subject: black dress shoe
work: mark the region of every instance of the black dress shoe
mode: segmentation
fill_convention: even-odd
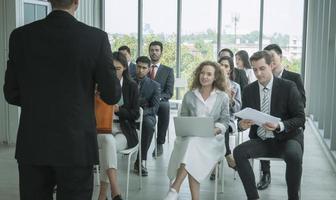
[[[158,144],[157,147],[157,157],[160,157],[163,153],[163,144]],[[152,154],[153,157],[155,157],[155,148]]]
[[[141,175],[144,176],[148,176],[148,172],[146,168],[147,167],[144,167],[141,163]],[[134,172],[139,175],[140,174],[139,171],[139,164],[137,160],[134,164]]]
[[[267,188],[271,182],[271,177],[270,173],[265,173],[263,174],[261,179],[257,185],[257,189],[259,190],[263,190]]]
[[[114,197],[113,200],[123,200],[121,196],[122,195],[118,195]]]

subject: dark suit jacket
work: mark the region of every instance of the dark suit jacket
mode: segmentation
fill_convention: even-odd
[[[246,86],[248,85],[248,79],[245,71],[241,69],[235,68],[234,67],[234,71],[235,79],[232,81],[234,81],[240,85],[241,90],[242,92],[245,87]]]
[[[127,140],[128,148],[134,147],[138,142],[138,139],[136,129],[136,125],[135,121],[139,118],[140,113],[139,112],[139,97],[138,86],[133,80],[124,78],[123,80],[122,91],[123,100],[124,104],[123,105],[119,107],[119,111],[115,113],[119,118],[120,124],[120,126],[124,135],[125,135]]]
[[[146,75],[143,80],[139,81],[138,79],[137,81],[139,85],[140,83],[139,101],[140,107],[142,107],[144,111],[143,116],[147,116],[149,115],[155,117],[159,107],[160,99],[160,86],[157,82],[152,80],[148,77]]]
[[[271,100],[271,108],[270,113],[272,116],[279,117],[284,124],[285,130],[279,133],[274,131],[275,138],[280,141],[291,139],[296,139],[303,147],[303,133],[301,127],[303,127],[305,122],[305,116],[303,104],[300,95],[296,86],[292,81],[281,79],[274,77],[272,89]],[[249,107],[260,111],[260,103],[259,86],[258,81],[256,81],[245,87],[242,100],[242,109]],[[250,138],[258,138],[257,133],[258,125],[253,125],[250,130],[249,134]]]
[[[107,34],[102,31],[79,22],[71,15],[63,11],[53,11],[44,19],[27,25],[14,30],[10,36],[9,49],[9,58],[5,78],[4,92],[6,100],[10,103],[21,107],[21,112],[15,156],[18,161],[22,163],[41,165],[92,165],[99,162],[96,132],[96,125],[94,111],[94,92],[96,82],[102,99],[111,105],[117,103],[120,97],[120,84],[115,74],[115,70],[112,63],[112,56]]]
[[[160,64],[159,68],[158,69],[154,80],[160,84],[161,92],[161,97],[160,95],[161,101],[167,101],[173,96],[174,88],[174,73],[173,69],[164,65]]]
[[[131,62],[129,66],[129,73],[131,78],[135,79],[136,75],[136,64],[132,62]]]
[[[283,70],[282,76],[281,78],[289,80],[295,82],[296,85],[298,89],[302,99],[304,106],[305,108],[306,106],[306,100],[305,91],[302,79],[301,78],[300,74],[293,72],[285,70]]]

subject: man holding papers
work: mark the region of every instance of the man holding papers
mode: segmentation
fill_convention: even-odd
[[[242,100],[242,107],[243,109],[248,107],[281,119],[278,123],[271,122],[267,122],[259,126],[252,119],[241,119],[239,122],[240,129],[250,129],[249,136],[252,139],[241,144],[234,149],[234,157],[236,161],[238,172],[244,186],[248,199],[259,199],[254,174],[248,159],[262,157],[272,157],[283,158],[286,163],[286,179],[289,200],[299,200],[298,193],[300,185],[302,170],[303,134],[302,128],[305,122],[304,107],[295,83],[285,80],[273,77],[271,65],[271,55],[265,51],[260,51],[253,54],[250,59],[254,73],[255,73],[257,80],[249,85],[244,90]]]

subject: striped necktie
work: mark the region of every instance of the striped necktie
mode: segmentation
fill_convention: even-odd
[[[264,93],[261,106],[260,108],[261,108],[260,110],[261,112],[269,114],[270,113],[269,108],[269,101],[270,103],[269,98],[270,98],[269,93],[269,89],[265,87],[264,86],[263,91]],[[262,127],[258,127],[257,134],[262,140],[265,140],[266,139],[267,131]]]

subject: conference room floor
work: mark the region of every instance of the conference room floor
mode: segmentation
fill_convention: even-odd
[[[302,192],[302,200],[334,200],[336,195],[335,184],[336,186],[336,173],[333,169],[326,156],[313,128],[307,122],[305,133],[305,149],[303,167]],[[147,162],[147,166],[149,173],[148,177],[143,177],[143,187],[139,191],[138,176],[131,172],[130,183],[130,189],[129,200],[159,200],[163,199],[168,189],[169,181],[166,175],[167,168],[174,141],[174,129],[172,119],[170,125],[170,142],[164,145],[164,155],[156,160],[151,156],[154,146],[154,142],[149,151],[149,159]],[[19,200],[18,179],[18,173],[16,160],[14,158],[15,146],[0,145],[0,200]],[[287,199],[285,176],[285,162],[272,162],[271,166],[272,178],[272,182],[269,188],[259,193],[261,198],[265,200],[272,200]],[[224,181],[224,193],[218,193],[218,199],[225,199],[244,200],[246,197],[238,174],[235,181],[233,172],[225,163],[224,172],[225,176]],[[201,200],[207,200],[214,199],[214,181],[206,180],[201,183]],[[119,181],[122,191],[125,190],[126,179],[127,159],[120,157],[118,161],[119,169],[118,173]],[[185,180],[180,193],[180,200],[184,200],[191,199],[187,180]],[[97,199],[99,188],[95,183],[93,200]],[[258,181],[258,172],[259,166],[256,161],[254,169]],[[176,116],[176,111],[172,110],[171,117]],[[133,170],[133,162],[131,165]]]

